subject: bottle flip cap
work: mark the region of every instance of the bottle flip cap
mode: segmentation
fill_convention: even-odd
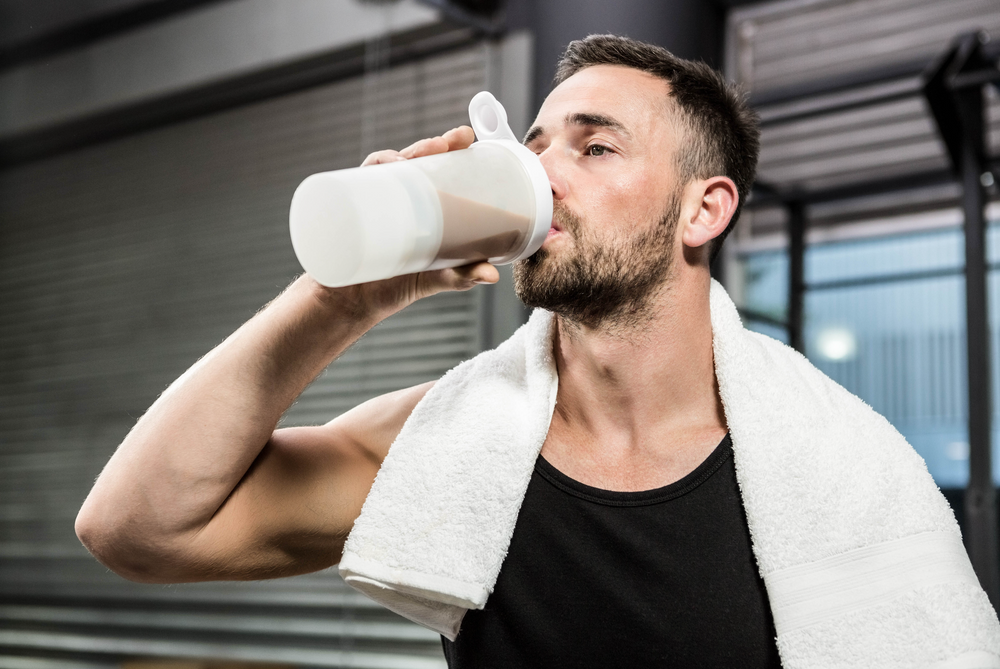
[[[526,237],[524,246],[515,254],[504,259],[507,263],[522,259],[534,254],[545,240],[551,227],[553,211],[552,195],[550,182],[538,156],[520,142],[509,127],[505,109],[489,91],[482,91],[474,96],[469,105],[469,115],[471,124],[479,141],[486,142],[496,142],[513,153],[525,170],[533,188],[535,217],[531,231]]]

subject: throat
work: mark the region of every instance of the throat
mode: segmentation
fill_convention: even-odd
[[[577,432],[555,418],[541,450],[542,457],[563,474],[588,486],[610,491],[635,492],[656,489],[669,485],[687,476],[709,457],[726,435],[726,427],[717,425],[707,425],[694,429],[678,430],[646,435],[641,441],[631,442],[611,437],[602,438]]]

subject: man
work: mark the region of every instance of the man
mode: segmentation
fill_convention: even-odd
[[[757,570],[737,483],[713,359],[709,264],[734,222],[753,180],[758,144],[756,121],[738,94],[705,65],[679,60],[662,49],[614,36],[594,36],[570,45],[560,64],[556,84],[524,141],[540,158],[550,178],[555,212],[551,231],[539,253],[515,266],[515,284],[524,303],[556,313],[553,351],[558,374],[558,401],[499,576],[484,610],[468,612],[456,641],[444,641],[451,667],[588,666],[779,667],[767,592]],[[331,290],[304,276],[176,381],[137,423],[102,473],[76,521],[78,535],[95,556],[125,578],[149,583],[281,577],[335,565],[382,463],[407,418],[434,383],[377,397],[323,426],[274,430],[280,416],[315,376],[371,326],[421,297],[498,280],[494,267],[480,264]],[[473,141],[472,132],[464,126],[404,149],[374,153],[364,164],[381,163],[465,148]]]

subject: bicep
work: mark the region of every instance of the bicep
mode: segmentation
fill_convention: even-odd
[[[203,559],[207,578],[238,579],[279,577],[315,571],[338,563],[345,541],[360,511],[384,458],[410,413],[432,384],[426,384],[373,399],[323,426],[278,429],[236,488],[201,532],[192,539],[192,552]]]

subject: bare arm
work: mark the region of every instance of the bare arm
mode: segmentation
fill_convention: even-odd
[[[150,408],[122,443],[98,479],[77,517],[77,533],[85,545],[103,562],[128,579],[152,582],[261,578],[307,572],[335,564],[386,451],[429,384],[378,398],[321,427],[274,430],[281,415],[320,371],[377,322],[418,299],[445,290],[460,290],[497,279],[496,270],[484,262],[461,268],[424,273],[340,289],[323,288],[308,276],[299,277],[285,292],[179,378]],[[374,153],[366,164],[468,147],[472,130],[462,128],[397,152]]]

